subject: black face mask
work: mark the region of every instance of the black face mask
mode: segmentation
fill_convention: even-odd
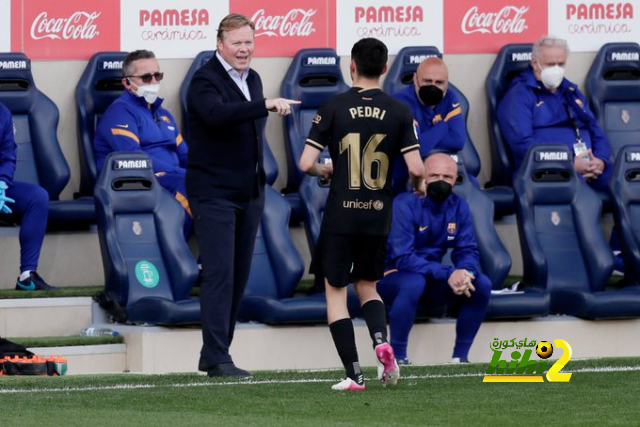
[[[451,194],[453,190],[453,186],[447,182],[442,180],[434,181],[428,184],[427,189],[427,194],[430,200],[436,203],[441,203],[445,201]]]
[[[429,85],[425,86],[421,86],[419,89],[418,95],[420,99],[425,105],[432,106],[436,105],[443,99],[444,93],[441,89],[434,85]]]

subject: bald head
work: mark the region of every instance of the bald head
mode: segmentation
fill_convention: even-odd
[[[420,86],[434,86],[440,89],[444,93],[446,93],[448,86],[448,69],[445,63],[440,58],[434,57],[429,57],[422,62],[417,69],[413,80],[416,93],[419,97]]]
[[[453,186],[457,180],[458,168],[456,163],[451,156],[443,153],[436,153],[427,157],[425,161],[425,181],[427,185],[432,182],[442,180],[447,182]]]

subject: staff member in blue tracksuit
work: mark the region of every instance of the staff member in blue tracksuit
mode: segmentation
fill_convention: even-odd
[[[0,221],[9,219],[8,215],[13,215],[19,219],[21,224],[19,235],[19,239],[21,251],[20,260],[20,274],[16,283],[16,290],[54,290],[58,288],[48,285],[36,271],[38,264],[40,253],[46,230],[49,204],[48,194],[42,187],[28,183],[13,180],[14,173],[16,168],[16,154],[17,146],[14,139],[14,127],[10,111],[4,105],[0,103]]]
[[[435,150],[454,154],[463,149],[467,134],[466,128],[459,101],[454,93],[448,90],[449,81],[447,65],[440,58],[430,57],[421,62],[413,78],[413,84],[397,92],[393,96],[409,106],[413,114],[419,140],[421,158],[425,158]],[[403,161],[397,161],[394,169],[393,182],[394,195],[407,191],[408,171]]]
[[[185,182],[187,148],[172,114],[162,106],[163,99],[158,97],[159,90],[163,75],[153,52],[138,49],[128,54],[123,63],[123,84],[126,89],[119,98],[108,107],[98,124],[94,144],[98,171],[101,171],[108,154],[115,151],[144,151],[150,157],[157,180],[166,189],[174,195],[186,211],[183,229],[186,239],[191,234],[193,219],[186,195]]]
[[[390,306],[389,319],[392,346],[399,364],[409,364],[407,349],[409,334],[414,322],[418,303],[424,296],[431,302],[456,304],[460,306],[456,327],[456,336],[453,358],[453,362],[467,362],[469,350],[483,320],[490,297],[491,284],[489,279],[479,272],[479,256],[469,207],[466,202],[451,192],[457,177],[457,164],[448,154],[436,153],[428,157],[425,162],[425,180],[427,184],[427,198],[421,199],[408,192],[397,196],[393,205],[393,219],[387,245],[386,276],[378,282],[377,289],[386,304]],[[452,248],[451,258],[453,266],[442,264],[442,258]]]
[[[528,69],[515,77],[509,89],[498,105],[498,122],[502,133],[510,147],[513,155],[515,170],[519,168],[529,147],[539,144],[552,143],[564,143],[575,153],[574,166],[577,173],[594,189],[608,191],[608,184],[612,171],[613,160],[610,144],[589,108],[585,97],[575,84],[564,78],[565,67],[568,55],[568,47],[565,40],[552,37],[544,37],[534,43],[531,63]]]

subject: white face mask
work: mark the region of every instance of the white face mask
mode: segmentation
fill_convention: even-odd
[[[147,103],[152,104],[157,100],[160,88],[160,84],[153,84],[142,86],[138,86],[134,84],[130,79],[129,83],[136,88],[135,94],[139,97],[144,98]]]
[[[559,87],[564,77],[565,69],[557,65],[543,69],[540,65],[541,71],[541,80],[547,89],[555,89]]]

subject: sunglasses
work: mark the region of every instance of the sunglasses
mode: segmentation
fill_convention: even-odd
[[[127,76],[127,78],[130,78],[135,77],[139,78],[145,83],[150,83],[154,77],[157,82],[163,81],[162,80],[165,74],[162,72],[155,72],[157,73],[150,74],[150,73],[142,75],[137,76],[133,75],[131,76]]]

